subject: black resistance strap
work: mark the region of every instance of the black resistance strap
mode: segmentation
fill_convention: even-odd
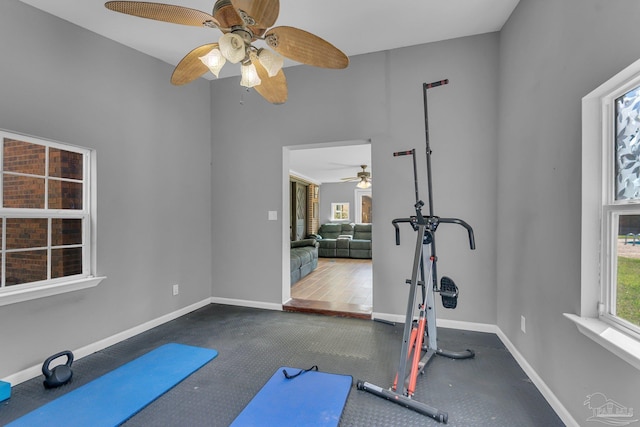
[[[305,370],[301,370],[297,373],[293,375],[289,375],[285,369],[283,369],[283,373],[286,378],[288,379],[292,379],[302,374],[303,373],[314,370],[317,371],[318,371],[318,367],[319,366],[315,365],[310,368]]]

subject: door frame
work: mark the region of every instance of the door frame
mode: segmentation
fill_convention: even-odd
[[[290,301],[291,297],[290,268],[290,238],[291,234],[289,219],[291,217],[290,206],[290,182],[289,178],[290,172],[290,152],[296,150],[324,148],[353,145],[371,144],[371,139],[361,139],[357,140],[347,140],[330,142],[284,146],[282,148],[282,175],[281,177],[282,191],[281,205],[282,219],[281,239],[282,243],[282,293],[281,297],[283,305]]]

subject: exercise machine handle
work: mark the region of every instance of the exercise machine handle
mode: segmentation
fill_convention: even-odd
[[[475,242],[474,233],[472,228],[469,224],[462,220],[457,218],[440,218],[438,222],[445,223],[451,223],[460,225],[465,228],[468,232],[470,248],[472,250],[476,249]]]
[[[415,220],[414,218],[398,218],[392,220],[392,223],[395,229],[395,235],[396,245],[400,245],[400,229],[399,231],[398,223],[403,223],[408,222],[413,224]]]

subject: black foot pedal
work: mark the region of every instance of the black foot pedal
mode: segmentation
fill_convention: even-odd
[[[455,309],[457,305],[458,293],[458,288],[451,278],[443,276],[440,283],[440,292],[444,308]]]

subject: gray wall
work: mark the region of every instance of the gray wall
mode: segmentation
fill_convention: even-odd
[[[183,89],[169,85],[172,67],[37,10],[15,0],[0,1],[0,128],[82,146],[97,150],[98,198],[98,231],[97,242],[98,274],[108,276],[97,288],[0,307],[0,378],[41,363],[47,356],[65,349],[76,349],[210,297],[211,288],[210,96],[208,82],[200,81]],[[174,282],[181,284],[179,296],[172,296],[171,286]]]
[[[391,219],[413,215],[414,194],[411,159],[392,157],[394,151],[417,148],[419,165],[425,164],[425,151],[422,83],[449,78],[450,86],[434,89],[430,94],[431,139],[433,147],[436,212],[442,216],[458,216],[473,224],[479,249],[470,252],[465,230],[444,224],[439,233],[440,272],[452,275],[463,291],[457,310],[442,311],[443,317],[492,324],[496,323],[496,173],[498,68],[498,33],[484,35],[353,57],[349,69],[327,70],[301,66],[286,69],[290,98],[285,105],[271,106],[254,93],[247,93],[238,84],[237,77],[212,82],[213,169],[212,173],[213,297],[278,304],[282,302],[282,222],[267,220],[267,210],[282,210],[283,166],[282,147],[348,140],[371,139],[372,161],[377,180],[372,188],[375,246],[374,250],[373,293],[374,312],[402,314],[406,306],[405,279],[411,266],[415,238],[410,226],[403,230],[403,246],[395,247]],[[247,228],[261,231],[256,247],[247,246],[250,241],[238,235]],[[425,199],[424,166],[421,166],[422,195]],[[260,177],[259,192],[254,191],[256,175]],[[280,212],[280,220],[289,218],[286,212]],[[248,257],[253,272],[247,274]],[[230,192],[229,182],[236,183]]]
[[[500,117],[498,158],[498,325],[580,424],[585,423],[591,412],[583,404],[588,394],[599,392],[627,407],[640,409],[640,372],[578,332],[574,324],[563,317],[562,312],[580,313],[581,163],[581,98],[640,57],[639,31],[637,23],[640,7],[636,0],[522,0],[502,31],[500,39]],[[527,334],[520,333],[520,315],[527,318]]]
[[[331,203],[349,202],[350,216],[349,221],[345,221],[351,223],[360,222],[355,220],[355,192],[357,182],[351,182],[347,183],[328,183],[322,184],[319,188],[319,220],[321,224],[332,222],[331,217]]]
[[[235,77],[212,82],[198,81],[178,89],[168,84],[171,67],[31,8],[15,0],[0,1],[0,128],[94,148],[98,151],[98,272],[109,277],[98,288],[0,308],[0,337],[0,377],[34,365],[61,348],[78,348],[211,296],[276,304],[281,302],[283,221],[283,147],[371,138],[374,184],[374,312],[401,314],[407,297],[403,290],[414,234],[403,229],[403,246],[395,247],[390,220],[412,214],[413,192],[410,159],[390,157],[392,152],[416,147],[423,178],[424,138],[421,83],[449,77],[451,84],[428,92],[434,168],[436,214],[461,217],[475,227],[478,250],[468,251],[463,230],[443,224],[439,232],[440,273],[453,276],[463,292],[457,310],[438,311],[446,319],[497,324],[580,424],[590,415],[583,403],[588,393],[600,392],[628,407],[640,408],[640,373],[581,334],[561,313],[580,310],[580,99],[587,93],[640,56],[636,21],[639,6],[635,0],[522,0],[502,32],[353,57],[348,70],[324,70],[303,66],[286,69],[290,92],[286,105],[270,106],[254,93],[243,90]],[[171,297],[170,284],[182,284],[180,297]],[[521,314],[527,317],[527,335],[519,331]],[[278,221],[267,221],[268,210],[279,210]],[[69,331],[63,338],[53,330]],[[247,230],[260,232],[248,239]]]

